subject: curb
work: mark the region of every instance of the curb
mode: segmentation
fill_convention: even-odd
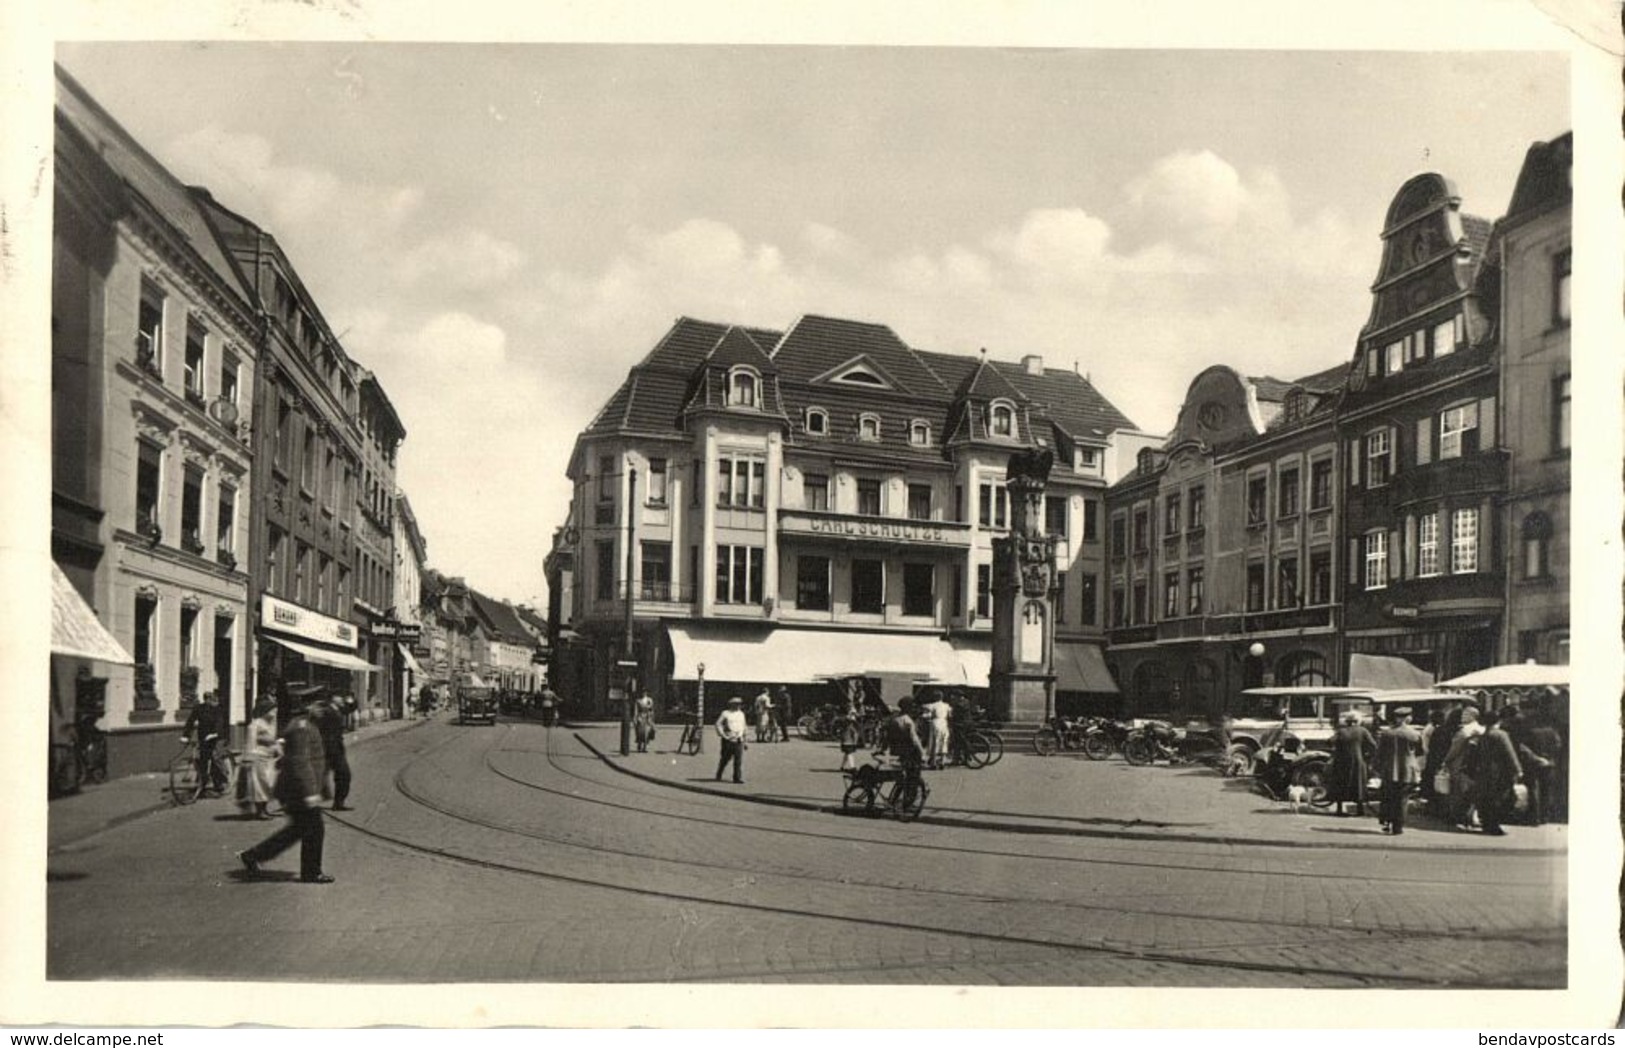
[[[1296,849],[1367,849],[1370,844],[1355,841],[1283,840],[1256,837],[1190,833],[1177,831],[1159,833],[1052,826],[1024,822],[989,820],[971,821],[923,814],[911,822],[985,831],[1032,835],[1168,842],[1182,842]],[[653,784],[688,792],[774,807],[795,809],[842,816],[840,805],[738,793],[685,782],[676,782],[635,770],[622,764],[617,757],[605,753],[578,733],[573,736],[605,765],[624,775]],[[1478,855],[1566,855],[1568,848],[1544,848],[1512,849],[1476,846],[1448,849],[1451,854]],[[1412,852],[1436,852],[1424,844],[1397,844],[1388,836],[1373,835],[1374,840],[1385,842],[1388,849]]]

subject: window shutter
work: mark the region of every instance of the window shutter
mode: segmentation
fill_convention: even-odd
[[[1476,526],[1477,548],[1477,572],[1482,573],[1494,571],[1491,558],[1493,553],[1493,528],[1495,519],[1492,515],[1492,503],[1487,499],[1480,502],[1478,509],[1478,518]]]
[[[1432,457],[1432,436],[1435,420],[1433,416],[1427,416],[1417,420],[1416,462],[1419,466],[1428,464]]]
[[[1397,474],[1400,457],[1400,448],[1399,429],[1395,426],[1388,426],[1388,433],[1389,438],[1388,471],[1390,479]]]
[[[1401,558],[1404,536],[1403,529],[1396,527],[1389,531],[1388,543],[1387,582],[1391,584],[1401,580]]]
[[[1403,578],[1410,579],[1416,576],[1416,559],[1417,527],[1416,518],[1412,515],[1407,515],[1404,520],[1404,540],[1402,566]]]
[[[1363,563],[1363,552],[1361,546],[1361,539],[1352,537],[1348,542],[1349,551],[1348,566],[1348,581],[1351,586],[1358,586],[1361,581],[1360,575]]]
[[[1351,487],[1360,487],[1360,440],[1352,439],[1347,442],[1348,448],[1348,463],[1349,483]]]
[[[1483,451],[1496,447],[1496,397],[1484,397],[1479,403],[1478,417],[1479,435],[1479,446]]]

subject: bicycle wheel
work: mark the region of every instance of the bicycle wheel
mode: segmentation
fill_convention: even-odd
[[[855,783],[847,788],[843,797],[842,808],[846,811],[856,811],[861,810],[866,814],[873,814],[876,799],[874,790],[870,787],[860,783]]]
[[[1095,760],[1102,760],[1109,759],[1113,754],[1116,748],[1110,739],[1103,734],[1099,732],[1086,735],[1083,741],[1083,752],[1088,759]]]
[[[887,787],[885,801],[888,810],[893,816],[901,821],[910,821],[918,817],[923,808],[928,790],[923,782],[898,780]]]
[[[988,746],[989,754],[985,764],[990,765],[998,762],[1004,754],[1004,741],[1002,737],[997,731],[986,730],[981,733]]]
[[[236,782],[236,776],[237,766],[235,753],[228,751],[221,751],[217,750],[213,758],[213,765],[220,778],[219,792],[223,796],[228,795]]]
[[[1333,803],[1331,794],[1326,784],[1327,776],[1325,762],[1317,762],[1311,765],[1295,770],[1292,776],[1293,784],[1304,787],[1307,800],[1314,808],[1327,808]]]
[[[104,737],[94,736],[83,745],[83,762],[86,780],[94,782],[106,782],[108,767],[107,743]]]
[[[979,732],[967,732],[963,741],[960,755],[965,767],[972,769],[979,769],[987,765],[992,758],[991,744],[986,736]]]
[[[1150,741],[1143,737],[1131,737],[1124,745],[1124,758],[1132,765],[1141,766],[1150,765],[1154,761],[1155,752]]]
[[[689,734],[686,745],[686,752],[692,756],[700,753],[703,739],[702,733],[703,729],[696,727]]]
[[[51,796],[59,796],[69,794],[78,790],[83,777],[83,768],[79,756],[72,747],[61,744],[53,744],[50,749],[49,792]]]
[[[1040,730],[1034,735],[1033,742],[1034,751],[1039,755],[1047,757],[1053,755],[1059,751],[1061,742],[1059,733],[1053,729],[1046,728]]]
[[[170,796],[172,803],[183,806],[188,805],[197,800],[200,792],[200,780],[193,755],[189,752],[173,759],[170,763],[168,771],[170,790]]]

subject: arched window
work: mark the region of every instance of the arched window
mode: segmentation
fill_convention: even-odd
[[[910,444],[916,446],[929,446],[931,441],[930,425],[926,422],[918,419],[911,421],[909,435]]]
[[[805,421],[805,430],[809,435],[818,436],[826,436],[828,432],[828,414],[823,408],[811,407],[806,410]]]
[[[859,416],[858,423],[858,438],[863,441],[878,442],[881,438],[881,421],[878,415],[871,413],[864,413]]]
[[[1306,686],[1329,685],[1331,681],[1326,658],[1313,650],[1299,650],[1288,654],[1279,660],[1276,669],[1276,684],[1284,686]]]
[[[1015,413],[1013,405],[1008,402],[996,401],[990,407],[989,433],[996,437],[1013,437],[1015,433]]]
[[[756,372],[747,368],[738,368],[730,372],[728,390],[728,403],[732,406],[738,406],[755,408],[759,406],[759,389],[760,379]]]
[[[1540,510],[1526,515],[1522,522],[1521,533],[1524,554],[1523,577],[1527,579],[1546,578],[1550,573],[1550,541],[1553,531],[1551,518]]]
[[[1165,664],[1159,660],[1152,659],[1142,663],[1134,670],[1131,687],[1131,697],[1133,704],[1133,714],[1141,716],[1155,713],[1170,714],[1173,697],[1173,683]]]

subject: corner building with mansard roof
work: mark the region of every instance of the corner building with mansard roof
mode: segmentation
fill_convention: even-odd
[[[826,679],[855,673],[880,678],[888,702],[911,680],[986,688],[990,659],[992,539],[1012,525],[1004,473],[1011,453],[1042,446],[1056,451],[1045,518],[1060,544],[1056,670],[1061,704],[1114,703],[1116,689],[1102,659],[1103,494],[1125,449],[1144,436],[1077,372],[1044,367],[1039,356],[1008,363],[916,349],[884,325],[809,315],[782,331],[680,319],[637,366],[577,440],[568,469],[574,497],[548,563],[555,642],[552,681],[566,698],[596,712],[612,712],[611,689],[621,685],[629,570],[636,680],[664,704],[691,708],[703,664],[708,708],[762,684],[790,685],[798,705],[830,699]]]

